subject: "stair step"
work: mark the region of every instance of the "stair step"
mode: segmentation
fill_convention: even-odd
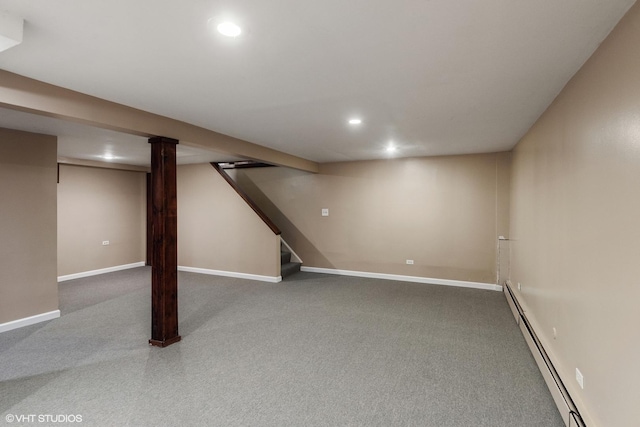
[[[295,262],[289,262],[281,265],[281,275],[283,279],[286,277],[296,273],[300,271],[301,263]]]
[[[290,262],[291,262],[291,252],[281,251],[281,264],[286,264]]]

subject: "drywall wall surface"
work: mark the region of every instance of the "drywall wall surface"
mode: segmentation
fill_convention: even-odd
[[[179,166],[177,172],[178,216],[178,262],[179,266],[274,277],[280,276],[280,237],[272,232],[266,225],[210,164],[197,164]]]
[[[505,174],[510,162],[508,154],[489,154],[332,163],[320,165],[320,173],[314,174],[283,168],[265,168],[237,171],[238,182],[282,230],[283,237],[301,257],[305,266],[487,283],[496,283],[496,253],[498,229],[505,230],[508,213],[508,185],[498,184],[497,179],[509,179]],[[330,215],[322,217],[322,209],[328,209]],[[407,265],[407,260],[414,260],[412,265]]]
[[[589,426],[636,426],[640,417],[638,402],[640,398],[640,342],[638,302],[640,298],[640,196],[640,54],[640,5],[636,4],[629,12],[516,147],[513,153],[511,192],[511,279],[539,335]],[[584,375],[584,389],[576,382],[576,367]]]
[[[4,129],[0,129],[0,198],[1,202],[0,219],[0,324],[58,310],[58,303],[56,268],[56,159],[57,141],[56,137]]]
[[[146,261],[146,173],[61,164],[60,168],[58,190],[58,276],[62,276]]]

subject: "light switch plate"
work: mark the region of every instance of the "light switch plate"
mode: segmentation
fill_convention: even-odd
[[[327,208],[323,208],[322,211],[322,216],[329,216],[329,209]]]

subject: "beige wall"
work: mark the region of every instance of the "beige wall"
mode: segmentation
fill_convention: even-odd
[[[506,233],[508,226],[508,181],[509,153],[321,164],[319,175],[283,168],[261,168],[238,171],[238,181],[281,229],[283,237],[303,260],[306,266],[488,283],[496,283],[496,257],[497,235]],[[321,208],[329,208],[329,217],[321,217]],[[414,260],[415,265],[406,265],[407,258]]]
[[[60,164],[60,181],[58,185],[58,275],[61,276],[146,261],[146,173]],[[103,246],[101,242],[109,240],[109,246]]]
[[[0,215],[0,246],[0,324],[15,320],[56,310],[58,306],[56,271],[56,159],[57,137],[0,129],[0,198],[1,202]]]
[[[636,426],[640,421],[640,341],[638,305],[640,298],[640,105],[640,5],[636,4],[514,150],[511,216],[512,282],[522,284],[521,298],[525,301],[528,316],[533,319],[537,331],[590,426]],[[575,379],[576,367],[584,374],[584,389],[580,389]],[[553,328],[557,329],[557,338],[553,339]]]
[[[280,276],[280,237],[274,234],[268,227],[209,164],[179,166],[177,174],[178,220],[178,264],[181,266],[275,277]]]

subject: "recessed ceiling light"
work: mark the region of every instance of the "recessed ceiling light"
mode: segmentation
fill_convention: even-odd
[[[362,123],[362,120],[358,118],[353,118],[349,120],[348,123],[352,125],[358,125]]]
[[[101,157],[106,160],[112,160],[116,159],[116,156],[115,156],[111,154],[104,154],[106,155],[102,155]]]
[[[240,27],[237,25],[231,22],[228,21],[226,22],[221,23],[216,27],[218,32],[228,37],[236,37],[240,35],[242,31]]]
[[[388,153],[392,153],[396,151],[396,147],[392,145],[389,145],[386,149],[386,150]]]

